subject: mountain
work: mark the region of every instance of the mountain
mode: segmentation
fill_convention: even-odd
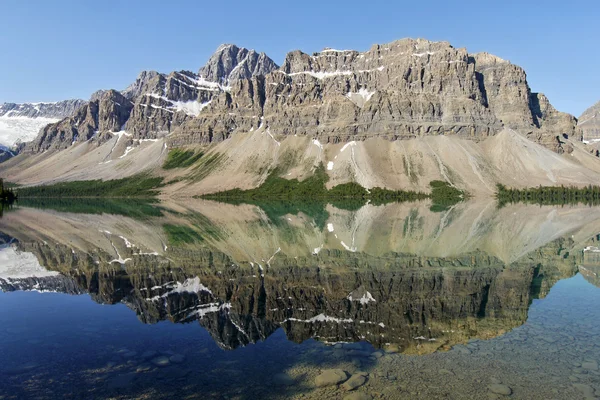
[[[543,94],[531,92],[524,69],[489,53],[469,54],[465,48],[457,49],[446,42],[432,42],[421,39],[404,39],[384,45],[374,45],[367,51],[325,49],[312,55],[297,51],[289,52],[280,68],[265,54],[231,45],[221,45],[199,72],[179,71],[166,74],[145,70],[125,91],[99,91],[76,114],[44,128],[36,138],[22,150],[24,154],[0,166],[0,174],[12,181],[28,184],[77,179],[115,179],[145,170],[178,178],[179,183],[163,189],[168,194],[189,195],[227,189],[255,187],[275,168],[285,177],[304,179],[320,163],[327,167],[330,185],[355,181],[366,187],[381,186],[396,189],[428,190],[429,181],[439,179],[476,193],[492,193],[497,182],[511,186],[564,185],[587,185],[600,180],[600,161],[582,142],[582,132],[573,116],[555,110]],[[189,170],[165,172],[160,167],[170,149],[184,147],[207,155]]]
[[[59,120],[71,115],[87,102],[78,99],[49,103],[23,103],[19,104],[11,103],[6,103],[0,104],[0,144],[10,147],[14,146],[18,142],[26,142],[35,138],[42,127],[48,124]]]
[[[265,75],[279,68],[272,60],[263,53],[257,53],[256,51],[238,47],[232,44],[224,44],[219,47],[209,60],[206,65],[199,70],[198,75],[209,81],[220,82],[226,85],[240,79],[250,79],[254,76]]]
[[[61,150],[75,144],[93,139],[100,144],[109,139],[117,132],[125,131],[136,139],[153,139],[167,134],[187,120],[198,116],[202,109],[221,93],[229,91],[229,85],[237,80],[250,79],[255,75],[268,73],[279,67],[263,53],[259,54],[254,51],[232,45],[225,45],[220,47],[198,74],[188,71],[182,71],[164,74],[153,71],[143,71],[131,85],[121,92],[114,90],[102,90],[93,94],[90,103],[83,107],[74,115],[54,124],[47,126],[33,142],[26,147],[25,152],[36,153],[48,150]]]
[[[577,137],[574,117],[553,110],[543,95],[530,92],[523,69],[499,58],[485,53],[471,55],[464,49],[455,49],[449,43],[407,39],[384,45],[376,45],[366,52],[327,49],[312,56],[298,51],[289,53],[280,69],[259,79],[238,81],[229,92],[231,100],[224,96],[212,103],[200,117],[185,123],[174,135],[171,143],[178,145],[197,142],[199,133],[202,141],[224,140],[234,132],[258,128],[262,123],[278,134],[316,137],[321,143],[335,143],[377,137],[393,140],[436,135],[454,135],[479,141],[506,128],[514,129],[557,152],[571,151],[561,140],[563,136]]]
[[[586,110],[582,113],[578,120],[578,127],[582,130],[583,134],[583,139],[587,141],[591,140],[600,139],[600,102],[598,102]]]

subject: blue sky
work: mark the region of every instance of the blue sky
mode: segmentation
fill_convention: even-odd
[[[366,1],[237,1],[141,1],[1,0],[0,5],[0,102],[52,101],[70,98],[87,98],[96,89],[125,88],[144,68],[165,72],[184,69],[197,71],[221,43],[231,43],[265,52],[280,65],[288,51],[299,49],[309,53],[328,47],[365,50],[375,43],[386,43],[406,36],[449,41],[454,47],[466,47],[469,52],[488,51],[525,68],[532,91],[544,92],[556,108],[577,115],[600,99],[600,37],[598,23],[600,4],[597,0],[497,1]]]

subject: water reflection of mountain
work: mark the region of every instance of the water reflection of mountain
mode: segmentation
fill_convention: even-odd
[[[395,204],[377,207],[368,206],[356,211],[331,210],[325,229],[320,229],[305,215],[288,215],[273,223],[255,206],[232,207],[201,202],[182,208],[176,205],[162,217],[143,221],[109,215],[83,215],[19,208],[1,221],[0,230],[17,240],[12,245],[19,252],[34,254],[40,265],[61,275],[13,278],[0,274],[0,285],[3,290],[53,290],[69,293],[89,292],[96,302],[127,304],[147,324],[166,319],[180,323],[198,320],[223,348],[233,348],[263,339],[282,327],[290,340],[300,342],[312,337],[327,342],[367,340],[378,347],[395,347],[412,354],[429,352],[474,338],[492,338],[524,323],[532,298],[543,297],[557,280],[573,275],[583,263],[583,244],[600,230],[600,211],[587,208],[548,208],[513,206],[498,210],[485,204],[461,205],[441,214],[431,213],[426,205]]]

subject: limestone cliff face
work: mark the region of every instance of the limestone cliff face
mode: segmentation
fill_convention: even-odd
[[[405,39],[385,45],[376,45],[366,52],[327,49],[312,56],[298,51],[289,53],[280,69],[258,79],[239,81],[208,106],[197,118],[186,121],[170,140],[173,146],[224,140],[239,131],[245,132],[263,126],[268,127],[273,134],[317,137],[323,143],[333,143],[377,137],[393,140],[435,135],[454,135],[479,141],[508,127],[557,152],[569,152],[573,149],[562,145],[563,136],[580,138],[574,117],[556,111],[542,94],[531,94],[523,69],[497,57],[484,53],[469,55],[465,49],[456,49],[446,42]]]
[[[206,65],[201,68],[198,73],[199,76],[209,81],[225,84],[242,79],[248,79],[258,75],[265,75],[279,68],[265,53],[258,53],[254,50],[250,50],[231,44],[225,44],[220,46],[208,61]]]
[[[78,143],[93,139],[102,144],[106,139],[112,137],[111,132],[115,133],[121,131],[129,116],[132,106],[131,102],[119,92],[114,90],[104,91],[100,97],[79,108],[75,114],[56,123],[45,126],[34,141],[26,145],[24,151],[37,153],[48,150],[61,150]]]
[[[559,153],[572,151],[572,146],[563,146],[563,137],[582,137],[573,117],[555,110],[543,95],[530,92],[524,69],[487,53],[470,54],[464,49],[456,49],[446,42],[432,42],[420,39],[404,39],[384,45],[375,45],[366,52],[328,49],[312,55],[297,51],[289,52],[280,68],[264,54],[232,45],[222,45],[197,74],[187,71],[164,74],[152,71],[144,71],[134,83],[122,92],[123,96],[133,103],[133,107],[116,110],[115,121],[124,122],[124,129],[139,139],[154,139],[169,134],[169,144],[175,146],[222,141],[239,132],[247,132],[263,126],[274,134],[316,137],[323,143],[333,143],[377,137],[393,140],[435,135],[454,135],[479,141],[508,127]],[[70,119],[42,132],[30,150],[41,151],[51,148],[64,148],[79,129],[85,132],[77,137],[90,139],[89,130],[104,132],[105,127],[92,124],[79,128],[78,120]]]
[[[600,139],[600,101],[591,107],[586,110],[582,114],[579,118],[578,122],[578,126],[583,132],[583,137],[585,140]]]
[[[540,93],[533,93],[530,98],[534,124],[538,128],[527,132],[526,135],[531,139],[559,153],[571,153],[574,147],[563,140],[570,137],[578,141],[583,140],[583,132],[577,126],[577,119],[570,114],[557,111],[549,102],[546,96]]]
[[[216,92],[221,90],[219,85],[212,82],[200,80],[198,76],[188,71],[174,72],[168,75],[142,73],[136,82],[140,86],[128,94],[131,96],[139,92],[133,99],[135,103],[125,129],[137,138],[150,139],[165,135],[188,119],[193,118],[211,101]]]
[[[229,90],[229,86],[239,80],[248,79],[256,75],[267,74],[279,67],[264,54],[232,45],[220,47],[198,74],[188,71],[182,71],[164,74],[153,71],[143,71],[131,85],[121,92],[114,90],[99,90],[92,95],[90,102],[79,109],[75,116],[64,119],[43,129],[38,136],[25,150],[36,153],[51,149],[61,150],[78,143],[94,138],[99,144],[112,137],[111,133],[125,130],[136,139],[153,139],[168,134],[187,120],[196,118],[204,107],[210,103],[213,98]]]

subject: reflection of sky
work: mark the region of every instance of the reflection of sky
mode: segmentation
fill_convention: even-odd
[[[166,321],[151,325],[140,322],[133,311],[123,304],[109,305],[98,304],[88,295],[71,295],[55,293],[20,292],[0,293],[0,354],[3,360],[0,371],[25,365],[33,365],[40,391],[48,379],[63,381],[70,372],[76,380],[89,383],[77,385],[77,394],[85,396],[94,385],[101,385],[97,379],[112,379],[114,373],[97,378],[97,371],[113,360],[125,366],[127,361],[122,356],[122,351],[134,351],[140,354],[148,350],[186,355],[186,363],[159,370],[159,374],[165,371],[186,370],[186,380],[197,385],[212,385],[213,389],[230,390],[230,376],[222,380],[213,378],[220,370],[240,372],[236,388],[243,390],[246,383],[255,386],[266,385],[271,376],[302,360],[302,352],[317,350],[310,355],[311,367],[322,368],[331,366],[335,362],[331,354],[321,352],[327,347],[310,339],[299,345],[286,340],[284,331],[280,329],[264,341],[231,351],[224,351],[219,348],[207,331],[196,322],[185,324],[176,324]],[[513,335],[523,335],[523,332],[542,331],[544,335],[560,335],[563,331],[574,337],[576,342],[585,344],[584,339],[590,335],[589,326],[577,324],[590,320],[590,305],[600,304],[600,290],[587,282],[579,273],[574,277],[560,281],[552,288],[546,298],[533,301],[526,324],[490,342],[510,340]],[[166,391],[163,384],[149,378],[142,387],[153,387]],[[540,343],[538,339],[520,343],[525,347]],[[19,380],[26,378],[26,374],[21,374]]]
[[[279,329],[264,341],[231,351],[225,351],[219,348],[208,332],[196,322],[185,324],[174,324],[167,320],[151,325],[140,322],[133,311],[123,304],[109,305],[98,304],[88,295],[70,295],[58,293],[18,292],[0,292],[0,377],[3,371],[30,365],[35,365],[34,373],[38,375],[36,391],[44,390],[47,379],[58,381],[68,380],[66,374],[75,374],[77,381],[90,383],[87,388],[82,384],[77,384],[75,390],[83,396],[98,383],[94,374],[112,361],[122,366],[128,361],[121,356],[124,350],[137,352],[137,357],[150,349],[159,353],[182,354],[187,358],[184,364],[175,364],[159,371],[171,373],[177,369],[193,370],[190,378],[197,384],[201,384],[208,374],[228,363],[237,364],[236,368],[244,368],[258,375],[256,382],[262,382],[269,376],[281,370],[301,354],[299,350],[310,346],[325,347],[313,340],[308,340],[302,345],[287,341],[283,330]],[[160,388],[161,383],[152,380],[144,386]],[[18,378],[20,386],[27,374],[15,375],[7,374]]]
[[[57,293],[20,292],[0,292],[0,337],[5,336],[1,343],[6,344],[6,338],[11,344],[9,349],[17,354],[22,351],[26,352],[32,349],[28,341],[47,341],[50,337],[52,342],[62,343],[68,347],[62,350],[77,352],[84,351],[93,353],[98,350],[98,344],[136,348],[146,341],[162,348],[171,348],[170,342],[180,340],[193,342],[195,346],[207,346],[217,348],[207,331],[195,322],[188,324],[175,324],[169,321],[164,321],[154,324],[145,324],[139,321],[133,311],[123,304],[108,305],[95,303],[89,295],[72,295]],[[600,304],[600,290],[586,281],[580,273],[574,277],[559,281],[551,290],[546,299],[534,300],[529,312],[530,316],[539,314],[539,310],[549,309],[558,301],[562,304],[572,303],[575,313],[582,301]],[[102,336],[98,341],[90,342],[90,337]],[[277,334],[270,337],[281,337]]]

